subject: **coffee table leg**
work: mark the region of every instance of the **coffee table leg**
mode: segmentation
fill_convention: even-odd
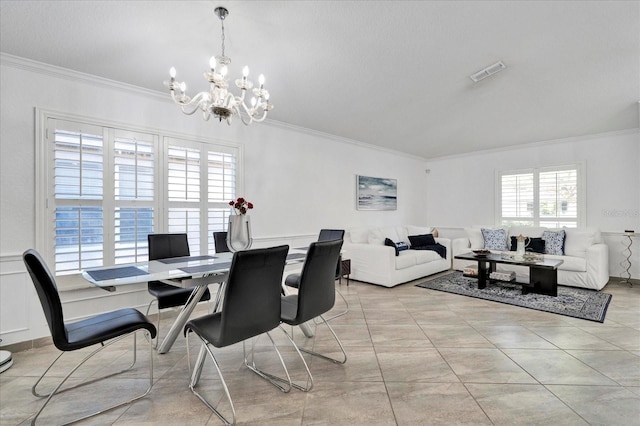
[[[486,285],[490,275],[493,265],[491,262],[489,262],[478,260],[478,289],[482,289],[486,288]]]
[[[529,292],[553,296],[557,296],[557,269],[550,269],[530,268],[530,286],[523,286],[523,295]]]

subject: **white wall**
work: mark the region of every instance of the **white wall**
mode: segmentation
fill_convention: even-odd
[[[251,214],[253,235],[261,245],[299,237],[312,239],[322,227],[349,228],[360,226],[383,226],[401,223],[424,224],[424,211],[426,206],[424,160],[398,153],[278,123],[262,123],[246,127],[239,122],[231,126],[212,120],[206,123],[198,116],[184,116],[165,93],[154,93],[8,56],[2,54],[0,66],[0,201],[0,336],[5,344],[36,338],[47,333],[34,290],[25,274],[20,255],[25,249],[35,247],[35,108],[57,111],[119,123],[233,142],[244,146],[244,190],[240,193],[256,205]],[[377,212],[357,211],[355,207],[355,174],[394,178],[398,180],[398,210]],[[64,294],[66,315],[72,318],[89,314],[99,305],[101,310],[111,309],[127,303],[120,294],[106,294],[100,289],[92,293]],[[128,296],[138,307],[148,299],[143,287],[137,295]],[[159,91],[163,89],[162,82],[158,82]]]
[[[625,258],[623,239],[619,234],[628,228],[640,233],[640,134],[637,130],[543,142],[508,150],[482,152],[469,155],[436,159],[428,161],[426,166],[429,170],[427,188],[427,216],[429,222],[444,228],[451,228],[451,235],[456,234],[456,229],[477,224],[495,224],[495,177],[497,171],[519,169],[584,162],[586,169],[586,226],[597,227],[603,232],[610,251],[610,276],[620,276],[624,269],[620,264]],[[640,278],[640,240],[636,237],[634,241],[631,273],[634,278]]]

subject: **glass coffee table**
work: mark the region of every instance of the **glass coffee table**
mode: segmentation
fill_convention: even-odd
[[[456,259],[468,260],[477,262],[478,268],[478,289],[482,289],[486,288],[487,283],[498,281],[490,278],[490,274],[496,270],[496,264],[506,264],[524,266],[529,267],[529,283],[516,282],[522,286],[522,294],[533,293],[553,296],[557,296],[557,267],[563,263],[563,260],[549,259],[532,260],[530,261],[513,259],[496,253],[492,253],[484,255],[477,255],[474,253],[471,252],[455,256]]]

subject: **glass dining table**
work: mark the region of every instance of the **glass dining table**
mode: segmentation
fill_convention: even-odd
[[[193,256],[171,258],[83,270],[82,275],[84,279],[96,286],[108,291],[116,291],[120,287],[152,281],[159,281],[182,288],[193,288],[193,293],[188,303],[181,308],[169,331],[159,344],[157,349],[159,353],[163,354],[169,351],[190,317],[198,302],[206,290],[208,285],[218,283],[222,284],[226,281],[231,265],[233,253],[217,253],[213,255]],[[306,250],[298,249],[290,249],[286,261],[287,265],[303,262],[306,256]],[[307,337],[314,337],[311,328],[306,324],[302,324],[301,329]],[[283,291],[287,293],[287,288],[283,285]]]

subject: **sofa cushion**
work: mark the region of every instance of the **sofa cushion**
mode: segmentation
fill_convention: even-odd
[[[481,232],[483,237],[484,243],[484,249],[493,250],[507,250],[507,232],[503,229],[489,229],[481,228]]]
[[[407,236],[410,235],[428,234],[432,233],[432,231],[433,227],[427,226],[423,226],[407,225],[406,228],[407,232]]]
[[[395,227],[389,227],[385,228],[380,228],[380,232],[383,238],[383,242],[384,242],[384,238],[388,238],[395,242],[399,242],[402,241]]]
[[[399,253],[399,254],[395,259],[395,269],[398,270],[405,269],[416,265],[416,257],[415,252],[411,250],[406,250],[408,251],[403,251]]]
[[[517,236],[521,235],[533,238],[538,238],[542,237],[543,232],[550,229],[544,227],[524,226],[513,226],[508,228],[508,232],[510,236]]]
[[[586,257],[586,250],[595,243],[596,235],[593,230],[588,230],[572,228],[563,228],[565,233],[564,254],[570,256]]]
[[[420,265],[426,263],[443,259],[440,256],[436,251],[430,250],[419,250],[415,252],[416,264]]]
[[[371,229],[369,232],[367,241],[369,244],[378,245],[384,245],[385,238],[386,238],[384,234],[382,233],[380,229]]]
[[[484,249],[484,240],[480,228],[465,228],[465,231],[470,242],[470,248],[473,250]]]
[[[349,232],[351,240],[354,243],[368,243],[368,237],[370,232],[370,228],[355,228],[357,229],[353,229]]]
[[[564,253],[565,233],[564,229],[559,231],[544,231],[542,237],[545,242],[545,254],[558,255],[563,255]]]

